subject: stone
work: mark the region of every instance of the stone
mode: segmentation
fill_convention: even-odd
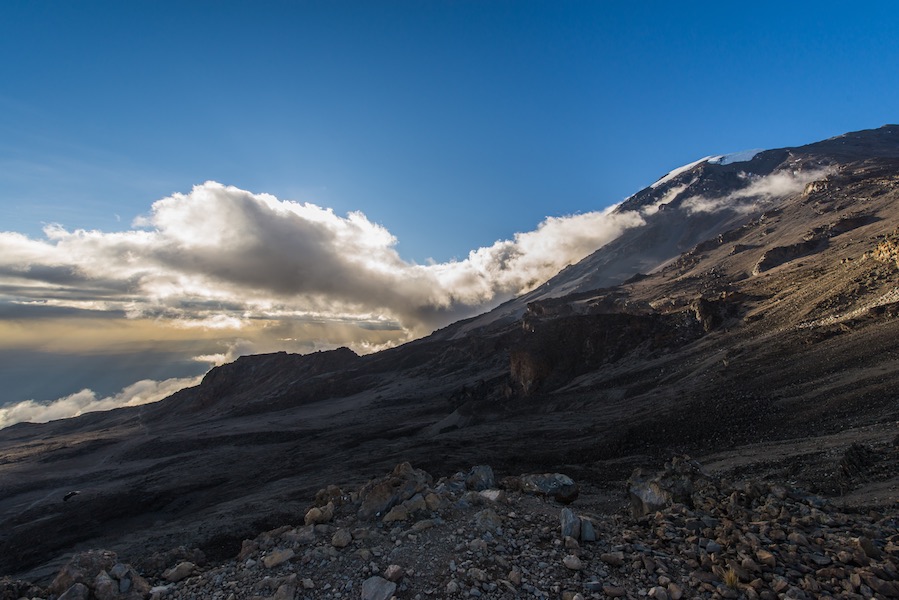
[[[867,557],[875,560],[880,559],[882,555],[881,551],[877,548],[869,538],[865,537],[858,537],[855,541],[858,548],[862,550]]]
[[[240,562],[243,562],[253,554],[259,551],[260,547],[259,543],[253,540],[243,540],[241,549],[237,556],[237,560]]]
[[[102,571],[110,571],[118,562],[116,553],[104,550],[93,550],[74,555],[70,561],[60,571],[47,589],[50,593],[59,595],[67,591],[77,583],[89,584]]]
[[[657,600],[670,600],[666,589],[660,586],[655,586],[648,591],[648,597]]]
[[[333,535],[331,539],[331,543],[333,547],[340,548],[344,548],[349,545],[352,541],[352,535],[349,530],[343,528],[339,528]]]
[[[495,480],[493,471],[491,467],[486,465],[479,465],[471,468],[466,476],[465,483],[467,489],[478,492],[490,489],[495,487]]]
[[[502,518],[492,509],[487,508],[476,513],[474,520],[477,527],[482,531],[495,531],[502,527]]]
[[[67,589],[63,594],[59,596],[57,600],[88,600],[90,595],[90,591],[88,587],[81,583],[75,583]]]
[[[302,587],[307,590],[315,588],[315,584],[311,578],[304,578],[301,583]]]
[[[361,590],[361,600],[389,600],[395,592],[397,587],[396,583],[387,580],[379,576],[371,576],[362,583]]]
[[[113,600],[119,596],[119,586],[106,571],[101,571],[95,578],[92,585],[94,596],[99,600]]]
[[[386,477],[368,482],[359,492],[360,506],[357,515],[359,519],[370,520],[383,515],[395,505],[411,498],[418,493],[427,494],[432,480],[429,474],[419,469],[414,469],[407,461],[396,466],[392,472]]]
[[[458,593],[460,589],[459,585],[456,581],[452,580],[446,584],[445,591],[447,595],[454,595]]]
[[[597,534],[593,523],[590,519],[582,518],[580,520],[580,540],[583,542],[593,542],[597,541]]]
[[[506,502],[507,498],[505,491],[497,489],[488,489],[488,490],[479,491],[479,495],[483,498],[491,502],[497,503],[501,503]]]
[[[522,574],[520,570],[514,569],[508,573],[507,578],[512,584],[516,586],[520,586],[522,582]]]
[[[580,558],[572,554],[564,557],[563,560],[563,565],[567,568],[571,570],[578,571],[583,570],[584,566]]]
[[[774,555],[770,552],[764,549],[760,549],[756,551],[756,557],[760,563],[772,569],[776,564],[776,559]]]
[[[396,582],[400,580],[405,574],[404,569],[398,565],[394,564],[390,564],[387,568],[384,573],[384,577],[389,581]]]
[[[286,583],[279,586],[276,591],[271,600],[294,600],[296,593],[296,586],[290,583]]]
[[[323,507],[312,507],[307,512],[304,519],[304,523],[306,526],[323,524],[329,522],[333,518],[334,510],[334,506],[333,502],[330,502]]]
[[[602,588],[603,593],[608,597],[617,598],[626,596],[626,591],[623,587],[606,584]]]
[[[542,474],[535,474],[523,475],[519,478],[522,492],[539,495],[548,496],[563,504],[569,504],[578,498],[579,492],[579,486],[569,477],[563,474],[557,473],[546,473]]]
[[[638,518],[652,514],[673,503],[691,504],[691,497],[694,491],[708,483],[710,478],[698,463],[686,456],[676,456],[671,462],[666,464],[664,470],[654,475],[646,473],[643,469],[636,469],[628,479],[627,486],[632,516]]]
[[[417,533],[431,528],[435,526],[435,521],[431,519],[424,519],[413,524],[409,531],[413,533]]]
[[[600,560],[605,563],[615,567],[622,566],[624,563],[624,553],[620,551],[615,552],[605,553],[600,555]]]
[[[342,504],[344,499],[344,493],[337,485],[329,485],[325,488],[321,489],[316,493],[315,500],[315,504],[320,507],[325,505],[330,502],[332,502],[338,505]]]
[[[561,531],[562,537],[570,537],[576,539],[580,539],[581,529],[581,521],[569,508],[565,508],[560,511]]]
[[[404,521],[409,518],[409,511],[401,504],[392,507],[382,519],[383,523],[390,523]]]
[[[711,539],[706,546],[706,550],[707,552],[716,554],[721,552],[723,548],[719,543]]]
[[[425,502],[427,507],[429,511],[436,512],[444,505],[439,495],[432,492],[425,495]]]
[[[192,575],[196,570],[196,566],[194,563],[187,561],[183,561],[174,567],[165,571],[162,576],[168,581],[176,583]]]
[[[276,549],[272,551],[262,560],[265,567],[270,569],[278,566],[288,561],[294,557],[295,553],[293,549],[289,548],[285,549]]]

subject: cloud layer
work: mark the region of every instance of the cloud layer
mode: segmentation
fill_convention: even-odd
[[[158,401],[181,389],[196,385],[200,382],[201,377],[194,378],[176,378],[163,381],[142,380],[128,386],[118,393],[112,396],[100,398],[90,389],[85,389],[47,404],[39,403],[31,400],[20,402],[5,408],[0,408],[0,429],[21,422],[41,423],[58,419],[72,417],[87,413],[129,406],[136,406]]]
[[[186,326],[236,327],[250,319],[313,318],[361,321],[392,321],[416,336],[455,317],[528,290],[617,236],[625,229],[643,223],[639,215],[596,212],[544,220],[537,229],[471,252],[465,260],[422,266],[404,261],[395,250],[396,239],[384,228],[357,212],[340,217],[331,210],[208,182],[185,194],[177,194],[155,202],[149,215],[137,219],[132,230],[114,233],[82,230],[69,231],[57,225],[45,227],[45,239],[31,239],[16,233],[0,233],[0,269],[5,295],[15,302],[86,311],[120,311],[129,316],[174,319]]]

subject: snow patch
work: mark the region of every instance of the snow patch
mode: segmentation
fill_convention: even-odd
[[[762,149],[753,149],[708,158],[709,163],[714,164],[725,165],[740,162],[745,162],[753,159],[758,154],[764,150]]]
[[[654,189],[666,183],[681,174],[712,158],[712,156],[708,156],[673,170],[666,175],[655,182],[650,187]]]
[[[705,162],[712,164],[725,165],[740,162],[745,162],[751,160],[764,149],[753,149],[722,155],[715,155],[707,156],[698,160],[673,170],[666,175],[655,182],[649,187],[654,189],[666,183],[681,174]]]

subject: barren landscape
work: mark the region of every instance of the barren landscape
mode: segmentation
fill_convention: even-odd
[[[464,594],[492,597],[640,597],[782,597],[896,597],[896,527],[899,492],[899,126],[885,126],[797,148],[765,151],[745,162],[700,164],[631,197],[616,209],[642,211],[647,221],[521,298],[397,348],[359,357],[346,348],[302,356],[283,353],[242,357],[207,374],[202,383],[157,403],[40,424],[18,424],[0,431],[0,573],[38,585],[29,593],[20,585],[4,597],[49,597],[46,587],[75,553],[103,548],[144,573],[161,581],[156,597],[358,597],[360,583],[394,563],[412,572],[389,592],[402,598]],[[431,475],[436,504],[402,526],[356,516],[364,495],[345,495],[332,522],[312,523],[313,540],[287,542],[285,535],[304,526],[318,491],[332,485],[351,491],[407,462]],[[629,508],[628,479],[636,467],[655,472],[683,454],[696,458],[704,470],[690,502],[672,496],[659,514],[634,515]],[[570,509],[595,523],[601,543],[556,532],[563,504],[517,489],[513,478],[541,473],[564,473],[581,488]],[[737,530],[763,538],[773,529],[810,538],[770,560],[799,564],[798,575],[762,570],[758,548],[711,551]],[[535,546],[519,553],[508,543],[496,551],[497,530],[534,530]],[[803,183],[786,194],[739,192],[774,176]],[[475,465],[491,465],[495,484],[467,488],[463,477]],[[269,589],[224,587],[243,568],[243,578],[281,577]],[[163,571],[186,561],[195,565],[193,587],[164,578]],[[839,540],[873,539],[874,546],[839,563]],[[375,539],[361,533],[343,546],[328,542],[338,529],[376,529]],[[257,573],[266,555],[296,545],[296,556]],[[408,543],[435,559],[426,564],[395,552]],[[856,585],[810,583],[851,578],[849,563],[863,570]],[[501,522],[471,526],[489,508]],[[708,212],[696,208],[715,199],[732,203]],[[689,532],[682,520],[713,519]],[[499,501],[478,494],[499,487],[504,495]],[[343,580],[321,587],[329,568]],[[429,519],[431,524],[407,537],[414,522]],[[750,529],[770,516],[765,535]],[[542,575],[520,580],[523,565]],[[732,493],[741,510],[723,507]],[[651,532],[670,525],[671,539]],[[740,582],[723,583],[728,567]]]

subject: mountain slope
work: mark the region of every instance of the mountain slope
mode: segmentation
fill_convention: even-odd
[[[0,570],[36,578],[53,571],[66,552],[81,545],[110,547],[126,556],[183,545],[200,546],[212,557],[230,557],[259,530],[301,519],[312,493],[329,483],[358,484],[406,459],[437,474],[486,462],[502,473],[567,470],[598,484],[617,485],[634,465],[657,464],[674,452],[710,453],[739,446],[759,448],[781,440],[807,440],[839,429],[849,441],[857,429],[885,431],[899,419],[899,262],[899,127],[888,126],[797,148],[765,151],[744,162],[702,162],[634,195],[615,210],[642,211],[646,222],[525,296],[487,313],[390,351],[359,357],[345,349],[301,357],[279,354],[245,358],[211,372],[201,384],[155,404],[38,425],[19,425],[0,431]],[[846,483],[823,476],[811,482],[823,493],[847,492]],[[806,451],[790,461],[827,466],[829,457]],[[847,489],[862,496],[868,481],[857,480]],[[885,484],[887,502],[899,500],[897,488]],[[82,492],[65,503],[61,498],[72,489]]]

